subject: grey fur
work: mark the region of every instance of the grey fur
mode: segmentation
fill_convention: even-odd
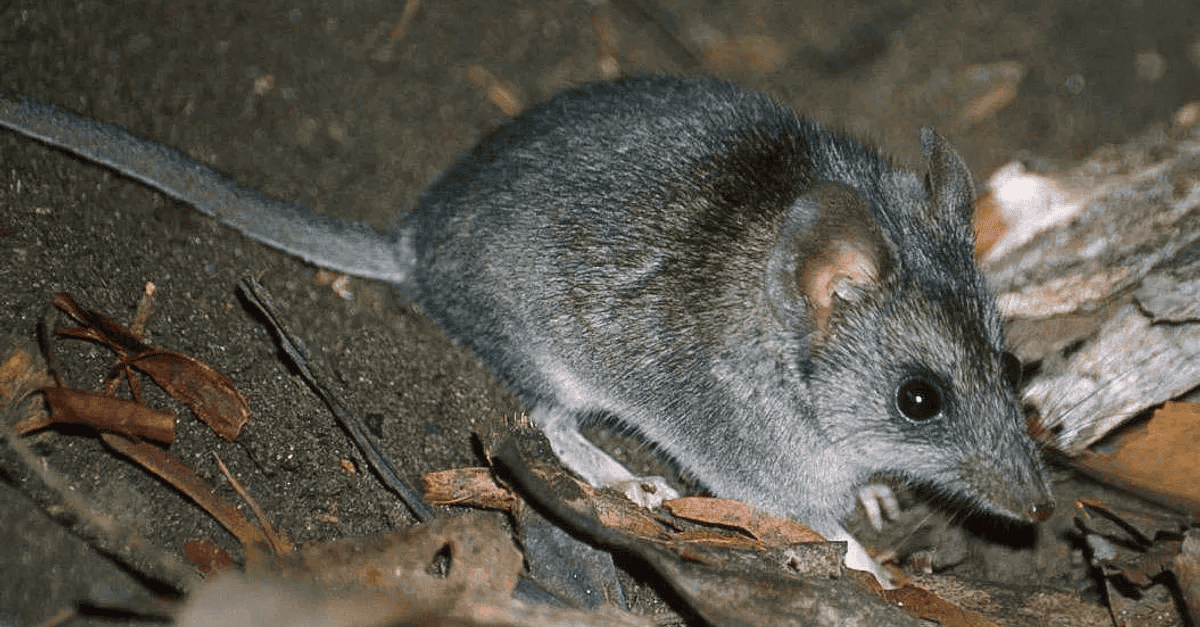
[[[717,495],[747,500],[771,512],[792,515],[829,535],[844,535],[839,522],[853,507],[854,489],[879,472],[927,484],[989,513],[1022,520],[1038,519],[1052,503],[1038,456],[1005,373],[1000,320],[972,257],[971,176],[952,146],[929,129],[920,135],[929,164],[928,178],[897,169],[859,144],[799,118],[770,99],[721,82],[651,76],[573,89],[531,109],[494,133],[441,176],[407,222],[388,235],[267,206],[262,211],[314,227],[296,245],[277,242],[277,222],[259,216],[233,225],[250,236],[343,271],[390,280],[495,372],[533,411],[533,415],[559,443],[576,438],[577,421],[599,418],[633,429]],[[922,420],[904,416],[897,406],[897,389],[916,378],[941,392],[942,412]],[[254,203],[269,202],[170,150],[169,168],[205,174],[198,186],[231,188]],[[606,460],[587,450],[569,460],[593,482],[621,478]],[[65,145],[172,194],[163,177]],[[13,117],[13,99],[0,101],[0,122],[29,134]],[[821,274],[837,259],[855,260],[844,272]],[[354,246],[371,251],[372,263],[355,261]]]

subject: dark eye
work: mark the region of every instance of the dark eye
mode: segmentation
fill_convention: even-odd
[[[896,406],[902,415],[913,421],[923,421],[936,416],[941,412],[942,404],[941,393],[935,385],[922,378],[914,377],[906,380],[898,387],[896,398]]]
[[[1011,353],[1005,352],[1002,357],[1005,376],[1012,387],[1015,388],[1020,384],[1022,377],[1022,366],[1018,358]]]

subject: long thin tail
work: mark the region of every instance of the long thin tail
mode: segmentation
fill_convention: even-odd
[[[396,238],[361,223],[333,219],[320,215],[301,205],[277,200],[233,180],[169,147],[137,137],[121,127],[96,121],[26,97],[0,93],[0,125],[64,150],[138,180],[211,216],[251,238],[320,266],[364,277],[383,280],[396,285],[402,284],[410,274],[414,263],[410,242],[403,236]]]

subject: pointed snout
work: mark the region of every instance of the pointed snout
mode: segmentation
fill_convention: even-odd
[[[1044,470],[1039,462],[1029,465],[1017,463],[1013,460],[1000,457],[986,458],[976,456],[963,461],[961,478],[984,509],[994,514],[1031,523],[1043,522],[1053,513],[1055,506],[1054,499],[1049,489]]]

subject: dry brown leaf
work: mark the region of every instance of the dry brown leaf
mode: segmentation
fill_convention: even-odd
[[[913,613],[924,619],[952,627],[999,627],[980,614],[964,609],[924,589],[909,585],[893,590],[886,590],[881,592],[888,601]]]
[[[110,315],[91,311],[79,307],[68,293],[60,292],[55,295],[54,304],[81,324],[84,328],[74,329],[61,329],[57,331],[59,335],[96,341],[104,344],[119,354],[123,355],[140,352],[149,348],[140,339],[119,323]]]
[[[824,542],[824,537],[804,525],[790,518],[767,515],[742,502],[725,499],[697,497],[687,497],[666,502],[663,506],[678,517],[698,522],[729,527],[741,530],[755,538],[771,545],[782,546],[804,542]]]
[[[1195,454],[1200,447],[1200,404],[1169,402],[1155,412],[1151,419],[1142,427],[1129,430],[1118,438],[1115,450],[1112,454],[1103,454],[1090,450],[1084,452],[1076,458],[1082,466],[1142,493],[1148,493],[1166,501],[1185,506],[1192,511],[1200,510],[1200,458]]]
[[[248,401],[227,377],[198,359],[172,351],[153,349],[130,360],[129,364],[150,377],[171,396],[187,404],[196,416],[223,438],[229,441],[236,439],[250,418]]]

